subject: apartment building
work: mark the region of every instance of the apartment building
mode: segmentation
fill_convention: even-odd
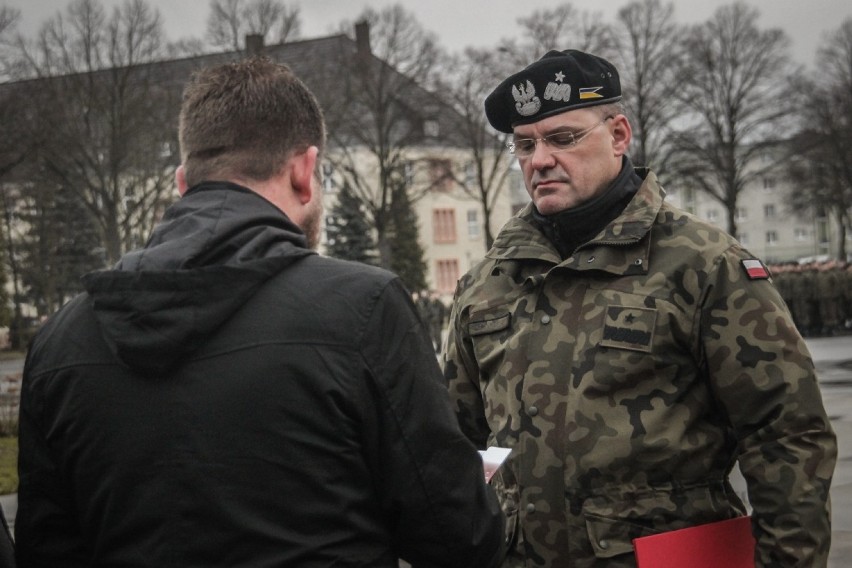
[[[755,255],[768,264],[836,257],[840,232],[833,219],[810,211],[795,210],[789,205],[787,195],[797,189],[780,173],[776,172],[761,177],[748,184],[739,197],[735,214],[738,240]],[[727,210],[720,202],[706,193],[695,189],[666,185],[668,201],[713,224],[727,230],[728,226]],[[851,242],[847,235],[847,251]]]

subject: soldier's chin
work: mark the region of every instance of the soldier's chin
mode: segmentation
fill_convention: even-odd
[[[562,211],[568,208],[568,206],[563,198],[554,194],[548,194],[537,197],[534,201],[536,208],[541,215],[551,215]]]

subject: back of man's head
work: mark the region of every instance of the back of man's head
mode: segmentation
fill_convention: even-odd
[[[187,185],[191,187],[205,180],[226,180],[241,179],[263,181],[277,174],[289,157],[315,145],[322,151],[325,141],[325,127],[321,111],[314,96],[289,68],[263,57],[249,59],[200,70],[194,74],[184,91],[180,117],[179,138]]]

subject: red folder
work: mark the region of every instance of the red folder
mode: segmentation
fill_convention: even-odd
[[[751,530],[750,517],[740,517],[733,519],[711,523],[634,539],[634,546],[638,568],[754,568],[755,541]]]

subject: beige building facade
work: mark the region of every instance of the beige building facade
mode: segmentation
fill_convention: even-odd
[[[788,195],[797,189],[780,173],[763,175],[751,182],[739,196],[736,211],[737,239],[754,254],[766,263],[804,262],[836,258],[839,248],[840,232],[836,222],[832,218],[809,211],[796,211],[788,203]],[[728,229],[728,218],[726,209],[719,201],[704,192],[665,185],[668,201],[723,229]],[[850,251],[850,241],[847,235],[846,251]]]
[[[452,298],[458,279],[487,252],[484,210],[480,201],[464,189],[462,184],[456,180],[472,167],[464,150],[440,150],[428,147],[410,148],[408,158],[411,165],[409,184],[411,188],[409,192],[418,221],[419,242],[423,250],[426,264],[426,279],[429,290],[438,292],[447,303]],[[497,166],[508,171],[496,190],[497,194],[490,217],[491,229],[494,237],[517,209],[511,188],[513,182],[517,183],[512,171],[513,161],[508,156],[501,156],[504,165]],[[343,183],[331,164],[327,164],[324,191],[326,216],[333,215],[337,192]],[[370,179],[369,159],[364,156],[365,178]],[[328,237],[324,234],[319,251],[324,252]]]

